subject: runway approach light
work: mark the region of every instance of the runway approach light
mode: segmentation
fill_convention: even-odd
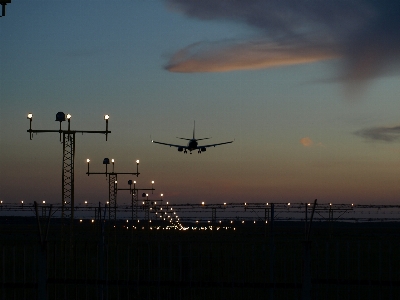
[[[107,115],[104,115],[104,120],[108,120],[109,119],[109,115],[105,114]]]
[[[71,114],[67,114],[66,117],[68,120],[71,119],[72,115],[71,117]]]
[[[32,113],[28,113],[27,117],[28,119],[32,119],[33,118],[33,114]]]

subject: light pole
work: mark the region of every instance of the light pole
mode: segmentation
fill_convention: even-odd
[[[28,113],[27,117],[30,123],[28,131],[31,141],[33,137],[33,133],[59,133],[63,146],[63,156],[62,179],[62,218],[69,217],[72,221],[74,217],[74,170],[75,148],[75,133],[98,133],[106,135],[106,140],[109,133],[112,133],[108,129],[108,122],[109,116],[105,114],[104,118],[106,121],[106,130],[104,131],[71,130],[70,123],[72,117],[71,114],[65,114],[59,111],[56,115],[56,121],[60,123],[59,130],[36,130],[32,129],[33,113]],[[62,130],[62,122],[68,120],[68,130]]]

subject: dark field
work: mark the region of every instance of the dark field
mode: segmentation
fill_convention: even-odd
[[[116,228],[106,223],[103,236],[99,223],[86,220],[82,223],[75,222],[72,235],[69,226],[63,227],[59,220],[51,220],[47,242],[42,249],[39,242],[39,231],[35,218],[1,218],[0,223],[0,287],[0,299],[95,299],[302,299],[304,277],[304,222],[275,222],[273,231],[268,225],[237,225],[236,229],[192,230],[182,231],[133,228],[131,223],[126,229],[127,222],[117,223]],[[400,223],[365,223],[359,224],[319,222],[311,224],[311,295],[306,299],[400,299]],[[43,237],[46,232],[45,220],[41,220]],[[218,226],[231,226],[227,223]]]

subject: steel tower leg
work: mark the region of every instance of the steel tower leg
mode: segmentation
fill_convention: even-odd
[[[138,218],[138,194],[135,190],[135,192],[132,192],[132,217],[131,215],[132,221],[136,220],[137,222]]]
[[[109,176],[109,221],[114,220],[114,222],[116,222],[116,218],[117,200],[117,174],[111,173],[107,176]]]
[[[63,132],[63,157],[62,180],[62,218],[71,218],[71,222],[74,218],[74,168],[75,146],[75,133]]]
[[[212,208],[212,224],[213,226],[216,222],[216,208]]]
[[[145,200],[145,219],[147,222],[148,230],[150,227],[150,202],[149,200]]]

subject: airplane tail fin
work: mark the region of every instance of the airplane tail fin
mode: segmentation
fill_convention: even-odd
[[[195,120],[194,122],[193,137],[194,140],[195,138]],[[204,138],[196,139],[197,141],[202,140],[209,139],[212,137],[206,137],[208,138]]]

